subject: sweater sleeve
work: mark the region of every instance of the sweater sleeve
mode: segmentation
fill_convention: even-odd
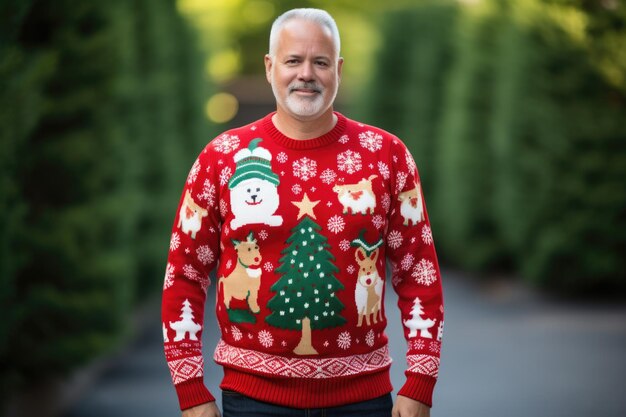
[[[204,309],[207,289],[210,284],[209,273],[216,265],[219,254],[220,212],[217,205],[219,188],[216,171],[216,163],[209,144],[193,164],[183,188],[182,195],[176,213],[171,237],[162,296],[162,326],[166,359],[179,400],[181,410],[215,400],[204,384],[203,378],[204,366],[201,340],[203,328]]]
[[[389,166],[393,167],[391,174],[391,201],[386,241],[388,258],[392,266],[392,285],[397,294],[404,333],[407,343],[407,358],[406,382],[397,393],[432,406],[432,394],[438,374],[443,323],[443,301],[440,270],[438,263],[418,172],[413,158],[406,147],[401,141],[394,139],[391,148]]]

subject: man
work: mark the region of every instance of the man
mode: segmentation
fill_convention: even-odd
[[[266,75],[276,98],[277,111],[251,124],[223,133],[208,144],[190,170],[173,229],[163,294],[163,329],[167,360],[185,417],[220,417],[214,398],[203,385],[203,360],[201,352],[202,321],[209,271],[217,267],[216,315],[222,334],[213,358],[225,368],[222,383],[224,416],[302,416],[322,410],[326,416],[428,416],[438,369],[443,316],[440,274],[417,171],[413,159],[400,139],[380,129],[353,121],[332,110],[344,62],[339,56],[340,38],[333,18],[318,9],[294,9],[277,18],[271,30],[269,54],[265,56]],[[392,412],[383,292],[386,260],[393,265],[392,284],[399,297],[404,333],[408,342],[406,382],[400,390]]]

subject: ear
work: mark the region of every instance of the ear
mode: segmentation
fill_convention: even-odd
[[[355,253],[355,258],[357,261],[361,261],[365,260],[367,256],[366,255],[363,249],[364,248],[358,247]]]
[[[373,251],[369,258],[374,262],[378,259],[379,253],[379,249],[377,249]]]
[[[337,67],[337,72],[339,80],[339,82],[341,82],[342,70],[344,59],[341,57],[338,58]]]
[[[231,241],[234,246],[237,246],[242,242],[234,239],[231,239]]]
[[[267,53],[264,57],[264,61],[266,74],[266,78],[267,82],[271,84],[271,72],[273,64],[273,62],[272,57],[268,54]]]

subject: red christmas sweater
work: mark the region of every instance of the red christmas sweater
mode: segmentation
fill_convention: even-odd
[[[203,360],[201,349],[204,308],[210,271],[217,267],[216,314],[222,335],[213,357],[225,369],[221,388],[235,391],[262,401],[297,408],[331,407],[375,398],[392,391],[384,300],[386,260],[392,263],[391,284],[397,293],[404,334],[408,342],[406,382],[398,393],[430,405],[438,372],[443,320],[443,302],[439,269],[417,169],[411,154],[398,138],[378,128],[358,123],[336,113],[339,121],[329,133],[311,140],[294,140],[278,132],[269,115],[249,125],[228,131],[211,141],[199,155],[188,176],[174,222],[163,291],[162,322],[166,357],[182,410],[215,399],[203,384]]]

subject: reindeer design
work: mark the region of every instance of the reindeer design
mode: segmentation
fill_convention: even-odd
[[[338,194],[338,198],[343,207],[343,214],[351,213],[353,214],[360,213],[364,215],[368,212],[372,215],[376,206],[376,201],[374,193],[372,189],[372,180],[378,176],[376,175],[372,175],[366,179],[364,178],[356,184],[335,185],[332,190]]]
[[[224,298],[224,303],[229,310],[231,300],[234,298],[238,300],[247,300],[250,310],[254,313],[258,313],[260,309],[257,298],[260,285],[260,277],[263,271],[259,266],[262,259],[257,241],[254,237],[253,232],[250,232],[245,241],[231,240],[237,253],[237,263],[234,269],[228,276],[219,278],[219,282]]]
[[[355,258],[359,266],[357,281],[355,289],[355,303],[357,308],[358,320],[357,327],[361,327],[364,317],[367,325],[371,325],[370,316],[374,324],[382,319],[382,299],[383,281],[378,272],[376,265],[379,255],[380,247],[383,243],[382,238],[372,245],[368,244],[362,237],[366,230],[362,230],[359,238],[352,241],[351,246],[357,246],[355,254]]]

